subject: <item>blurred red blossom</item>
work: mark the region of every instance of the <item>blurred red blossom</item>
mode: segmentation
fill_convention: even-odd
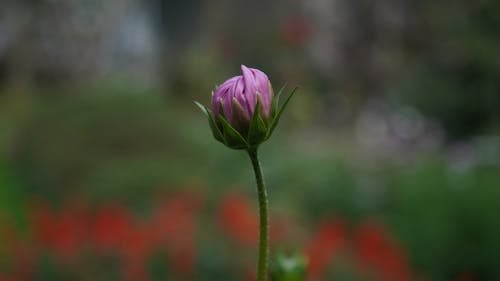
[[[125,262],[123,266],[123,279],[126,281],[139,281],[137,280],[145,281],[149,280],[149,273],[144,263]]]
[[[23,241],[20,239],[16,239],[13,243],[14,247],[13,254],[13,265],[12,267],[14,275],[19,279],[15,280],[31,280],[35,277],[35,273],[37,258],[36,251],[33,250],[33,244],[29,241]]]
[[[336,262],[336,257],[343,256],[348,252],[352,253],[352,261],[358,270],[357,272],[369,280],[402,281],[406,281],[411,280],[412,275],[406,253],[390,235],[384,225],[366,221],[357,226],[353,234],[348,230],[343,222],[338,220],[324,222],[319,225],[306,247],[306,251],[308,258],[308,280],[322,280],[328,268]]]
[[[359,265],[362,272],[376,274],[380,279],[390,281],[400,281],[411,280],[409,264],[406,254],[398,244],[389,234],[383,225],[367,221],[363,223],[357,228],[354,241],[356,253],[359,260]]]
[[[195,246],[196,222],[197,217],[202,205],[202,198],[200,194],[188,193],[177,193],[160,201],[153,217],[154,231],[157,240],[168,246],[167,251],[174,272],[179,275],[184,276],[190,275],[194,271],[196,252]]]
[[[139,264],[140,263],[146,263],[148,258],[152,253],[155,248],[153,241],[154,233],[151,231],[152,229],[150,224],[146,222],[147,223],[137,223],[130,226],[125,233],[124,239],[120,245],[120,249],[119,251],[123,259],[126,264],[133,263]]]
[[[55,212],[49,205],[42,203],[38,203],[29,207],[29,216],[35,237],[36,242],[39,243],[40,247],[52,253],[62,262],[73,262],[80,252],[82,246],[87,240],[89,216],[85,208],[79,204],[69,203],[67,207],[60,212]]]
[[[128,232],[132,227],[131,225],[133,218],[129,211],[123,207],[115,204],[108,205],[99,210],[95,216],[91,225],[91,240],[93,245],[98,252],[103,252],[116,251],[125,241]]]
[[[17,229],[15,223],[9,219],[4,220],[0,220],[0,262],[2,257],[11,257],[8,271],[10,272],[12,276],[6,275],[0,275],[0,281],[5,280],[16,280],[21,281],[33,279],[37,258],[37,252],[33,244],[33,241],[28,237],[27,233],[22,232]]]
[[[244,195],[232,193],[227,195],[223,198],[218,211],[218,219],[219,225],[223,231],[238,242],[245,246],[253,246],[257,245],[258,239],[258,234],[259,220],[256,207],[251,204],[251,200]],[[270,220],[270,224],[269,237],[271,241],[280,241],[286,237],[291,223],[285,218],[278,217]]]
[[[324,272],[332,261],[346,245],[346,240],[347,236],[344,224],[341,220],[336,220],[334,221],[328,221],[321,224],[311,238],[306,247],[306,252],[308,259],[308,280],[320,280]]]
[[[169,247],[168,252],[169,256],[169,260],[172,266],[172,269],[177,275],[186,277],[191,275],[194,271],[196,254],[195,242],[187,237],[182,243]]]
[[[84,202],[69,201],[60,208],[56,209],[43,201],[32,202],[27,211],[28,215],[28,223],[32,229],[35,245],[28,252],[34,253],[37,248],[52,254],[62,262],[74,262],[83,249],[87,246],[96,253],[101,254],[115,253],[123,263],[123,273],[126,280],[148,280],[147,262],[154,252],[161,248],[166,249],[173,270],[176,274],[185,276],[192,273],[194,269],[196,254],[195,244],[196,222],[203,198],[199,194],[183,192],[177,192],[161,198],[154,207],[151,217],[141,219],[134,217],[132,213],[122,205],[114,203],[97,208],[91,216]],[[4,236],[8,234],[4,229]],[[8,236],[15,237],[14,233]]]
[[[225,196],[222,200],[218,214],[218,219],[220,227],[233,238],[240,243],[247,246],[253,246],[257,245],[258,237],[258,231],[259,223],[258,218],[255,212],[251,207],[248,199],[244,196],[237,194],[230,194]]]
[[[101,206],[90,212],[87,203],[77,200],[70,200],[56,208],[42,201],[32,202],[27,209],[29,229],[33,230],[30,235],[21,235],[14,226],[3,221],[0,225],[0,237],[7,242],[1,250],[13,258],[7,275],[1,275],[0,280],[14,280],[19,281],[32,280],[36,273],[36,264],[41,253],[48,253],[54,256],[59,262],[75,264],[80,254],[89,250],[94,254],[111,254],[120,260],[124,280],[149,280],[148,263],[155,253],[165,253],[165,264],[176,278],[187,280],[191,279],[195,270],[197,255],[197,228],[203,201],[202,194],[190,192],[177,192],[159,196],[151,207],[151,216],[137,217],[125,206],[116,202]],[[346,222],[340,219],[322,221],[313,231],[303,250],[308,258],[308,280],[314,281],[323,279],[331,266],[347,257],[349,262],[354,262],[356,273],[361,277],[369,280],[406,281],[412,280],[413,274],[405,251],[384,225],[372,220],[366,220],[353,227],[348,227]],[[231,193],[223,197],[217,212],[218,224],[222,231],[244,247],[256,247],[258,239],[258,222],[257,208],[251,199],[241,194]],[[293,222],[283,217],[273,216],[270,229],[270,239],[275,242],[284,241],[290,233]],[[242,264],[241,278],[250,280],[254,279],[255,274],[254,269]],[[473,275],[465,273],[456,277],[458,281],[475,280]]]
[[[202,199],[200,195],[191,193],[177,193],[160,200],[159,201],[153,215],[153,219],[154,231],[158,240],[165,243],[172,243],[184,239],[184,237],[192,235],[196,226],[196,218],[201,207],[202,203]]]

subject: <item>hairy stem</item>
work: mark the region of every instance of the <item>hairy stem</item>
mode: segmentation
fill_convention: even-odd
[[[268,238],[268,231],[269,227],[268,218],[268,204],[267,193],[264,182],[263,176],[258,157],[257,147],[248,149],[248,154],[252,163],[256,179],[259,207],[260,224],[259,229],[259,254],[257,272],[257,281],[266,281],[268,273],[268,255],[269,251]]]

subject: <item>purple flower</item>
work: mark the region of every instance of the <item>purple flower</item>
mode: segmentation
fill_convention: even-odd
[[[239,149],[249,149],[259,145],[270,137],[277,124],[284,109],[295,91],[292,92],[285,101],[281,107],[278,104],[281,91],[274,97],[272,86],[266,74],[258,69],[251,68],[241,65],[242,75],[236,76],[229,79],[216,88],[212,95],[212,109],[196,102],[194,103],[203,111],[208,118],[210,127],[215,138],[230,148]]]
[[[212,98],[212,108],[216,121],[221,114],[233,127],[239,130],[247,129],[256,109],[257,101],[259,105],[260,114],[264,121],[268,120],[271,114],[271,108],[273,97],[273,91],[269,80],[266,74],[258,69],[251,68],[241,65],[242,75],[233,77],[227,80],[214,91]]]

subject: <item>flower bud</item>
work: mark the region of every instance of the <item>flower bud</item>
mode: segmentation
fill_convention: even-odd
[[[208,117],[211,129],[215,138],[229,147],[235,149],[247,149],[257,146],[269,138],[276,125],[283,110],[294,92],[289,96],[281,108],[278,109],[278,102],[281,91],[274,97],[272,86],[266,74],[258,69],[251,68],[241,65],[242,75],[233,77],[227,80],[212,93],[211,109],[200,104],[196,103]]]
[[[266,74],[259,70],[246,67],[242,65],[241,67],[243,75],[231,78],[226,81],[214,91],[212,98],[212,108],[216,119],[221,114],[235,128],[242,132],[249,127],[250,122],[255,110],[259,110],[264,121],[267,121],[269,117],[273,95],[271,84]],[[259,108],[256,108],[257,103],[259,103]]]

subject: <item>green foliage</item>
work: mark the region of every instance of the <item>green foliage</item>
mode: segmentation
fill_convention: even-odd
[[[5,216],[13,218],[16,225],[22,228],[25,228],[25,222],[23,214],[22,206],[24,194],[20,187],[19,181],[14,172],[5,154],[0,150],[0,228],[2,221],[5,217]],[[6,144],[1,143],[4,139],[0,138],[0,147]]]
[[[425,113],[434,117],[443,123],[451,138],[455,138],[477,134],[485,131],[498,130],[500,99],[500,79],[500,59],[497,54],[500,44],[498,33],[500,26],[500,6],[498,1],[480,1],[472,2],[462,5],[450,5],[449,1],[419,1],[415,11],[419,16],[422,32],[426,32],[425,38],[421,43],[420,48],[413,53],[414,62],[405,67],[406,74],[399,88],[393,92],[398,94],[395,98],[409,104],[415,105]]]
[[[182,156],[189,150],[189,145],[182,136],[173,133],[173,124],[169,121],[172,115],[165,107],[162,101],[153,97],[146,98],[124,95],[120,96],[93,96],[62,99],[42,104],[31,120],[27,122],[23,133],[18,135],[19,150],[14,156],[17,169],[28,192],[35,193],[45,197],[56,198],[67,192],[90,194],[94,197],[119,197],[124,195],[123,190],[128,190],[129,199],[142,198],[167,179],[183,178],[178,169],[168,167],[181,167],[188,159]],[[185,172],[184,176],[189,177]]]
[[[56,202],[76,195],[101,201],[123,199],[128,206],[148,207],[155,193],[165,188],[180,188],[194,181],[206,189],[206,208],[200,218],[201,229],[197,243],[195,280],[235,280],[241,278],[241,269],[247,260],[253,261],[254,248],[237,249],[218,228],[216,216],[222,196],[230,192],[253,194],[250,169],[245,155],[228,151],[206,134],[206,121],[194,113],[191,105],[169,104],[158,98],[125,95],[95,96],[89,95],[42,104],[14,139],[17,145],[10,159],[2,155],[0,163],[0,201],[3,211],[22,214],[23,203],[35,194]],[[336,143],[337,135],[322,134],[323,142],[313,142],[318,136],[310,131],[293,139],[285,132],[276,135],[261,150],[272,206],[285,210],[306,234],[314,231],[319,222],[337,217],[350,225],[374,217],[387,225],[392,234],[408,252],[413,270],[431,280],[450,280],[463,271],[473,272],[481,280],[491,280],[500,275],[496,258],[500,248],[500,224],[497,218],[500,180],[494,145],[482,152],[486,160],[461,170],[454,168],[442,154],[420,155],[419,160],[399,166],[386,160],[380,160],[373,167],[356,158],[339,156],[356,154],[353,148],[342,148]],[[355,267],[334,265],[326,280],[356,280]],[[62,278],[58,266],[45,259],[40,266],[41,278],[58,280]],[[149,267],[153,279],[169,276],[170,271],[161,266],[160,256],[154,256]],[[114,280],[115,271],[89,266],[89,277]],[[297,240],[295,248],[303,247],[307,241]],[[478,141],[478,147],[485,148],[485,143]],[[236,252],[243,253],[241,259],[235,257]]]
[[[498,239],[500,232],[500,224],[495,217],[499,210],[496,198],[500,197],[500,180],[494,168],[482,167],[463,172],[459,172],[447,169],[442,163],[427,163],[397,177],[392,184],[394,191],[393,208],[390,213],[391,223],[409,249],[415,265],[439,280],[448,280],[459,271],[468,271],[477,273],[480,279],[488,280],[493,279],[500,273],[495,264],[497,259],[496,254],[500,249],[500,243]]]
[[[278,254],[272,263],[270,268],[271,276],[271,281],[306,281],[307,263],[305,256],[300,255],[295,255],[289,256],[282,254]]]

